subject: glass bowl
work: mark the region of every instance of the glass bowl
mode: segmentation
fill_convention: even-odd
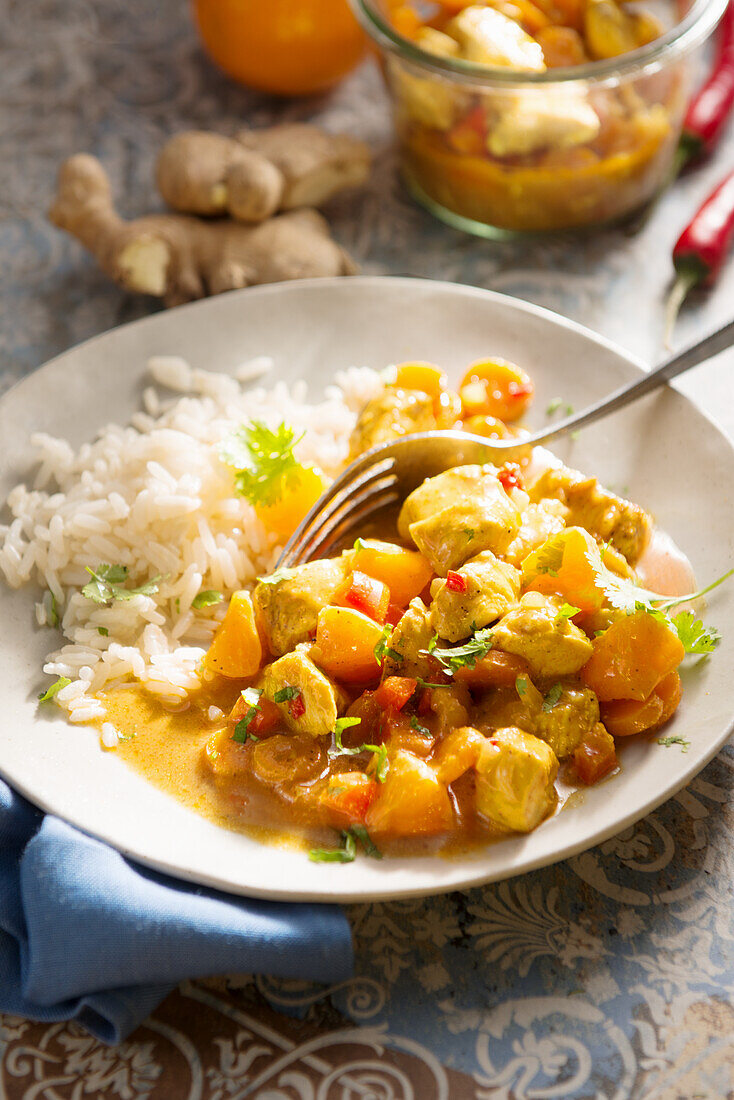
[[[485,237],[599,226],[620,221],[642,209],[674,175],[675,157],[692,82],[694,52],[714,29],[727,0],[687,0],[665,8],[675,20],[656,40],[621,56],[537,72],[519,72],[431,54],[393,28],[389,15],[390,0],[350,0],[358,19],[379,48],[383,71],[391,97],[403,178],[414,197],[435,215],[455,227]]]

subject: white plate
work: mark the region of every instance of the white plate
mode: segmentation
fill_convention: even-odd
[[[0,666],[2,670],[2,730],[0,734],[0,772],[32,801],[140,861],[180,877],[238,893],[288,900],[363,900],[437,893],[509,877],[583,851],[634,822],[687,783],[723,744],[732,726],[734,649],[733,587],[717,591],[708,617],[727,630],[714,656],[684,668],[684,701],[665,735],[681,734],[691,743],[688,752],[642,740],[624,747],[622,772],[526,836],[511,838],[465,858],[359,859],[350,865],[312,864],[302,852],[267,847],[242,835],[216,827],[148,784],[111,753],[101,752],[96,731],[73,726],[36,708],[43,654],[50,646],[48,631],[34,626],[34,591],[11,592],[0,584]],[[108,420],[124,421],[139,405],[147,358],[153,354],[184,354],[195,366],[225,371],[258,354],[274,356],[277,376],[290,382],[303,377],[317,393],[342,366],[360,363],[377,368],[408,358],[436,360],[455,377],[474,358],[496,353],[522,364],[536,381],[537,395],[531,421],[541,424],[548,401],[558,395],[578,409],[636,375],[641,368],[625,353],[578,326],[539,308],[475,288],[410,279],[355,278],[283,284],[231,293],[141,320],[96,338],[54,359],[0,399],[0,499],[32,470],[29,433],[40,430],[70,438],[75,445],[89,438]],[[716,578],[731,564],[734,535],[734,449],[717,427],[681,395],[670,388],[589,429],[558,453],[645,505],[688,554],[701,581]]]

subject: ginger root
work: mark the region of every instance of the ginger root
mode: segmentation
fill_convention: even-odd
[[[314,210],[294,210],[252,227],[225,219],[210,222],[179,214],[155,214],[126,222],[115,211],[109,180],[100,162],[91,155],[78,154],[65,161],[60,169],[56,196],[48,215],[51,221],[81,242],[95,257],[103,271],[125,289],[163,298],[168,306],[228,290],[264,283],[303,278],[354,274],[356,268],[349,256],[332,239],[325,219]]]
[[[268,129],[241,131],[233,138],[203,131],[183,132],[170,139],[159,154],[156,169],[156,182],[163,199],[175,211],[209,216],[226,214],[242,222],[262,222],[277,211],[320,205],[339,191],[362,184],[368,174],[370,159],[368,146],[347,135],[331,135],[311,125],[295,123],[278,125]]]

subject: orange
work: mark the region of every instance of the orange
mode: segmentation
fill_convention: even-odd
[[[283,95],[309,94],[324,90],[340,79],[358,63],[366,49],[366,39],[350,10],[347,0],[193,0],[195,17],[204,46],[211,57],[228,75],[240,82],[265,91]]]

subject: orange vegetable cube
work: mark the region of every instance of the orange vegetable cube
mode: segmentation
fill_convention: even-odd
[[[597,582],[594,566],[598,567],[601,562],[599,548],[593,537],[582,527],[569,527],[552,537],[552,542],[562,548],[562,560],[554,575],[548,572],[538,573],[537,567],[546,546],[530,554],[522,563],[524,588],[535,590],[547,595],[559,594],[569,603],[583,611],[596,611],[601,607],[604,599],[604,592]]]
[[[257,507],[257,512],[264,525],[284,538],[289,537],[329,485],[331,480],[315,466],[303,466],[296,471],[288,482],[281,498],[270,505]]]
[[[321,609],[318,615],[315,642],[311,652],[312,659],[325,672],[336,679],[349,683],[364,683],[378,678],[381,672],[373,651],[382,637],[382,629],[374,620],[360,612],[346,607],[327,606]]]
[[[370,539],[359,541],[359,545],[352,552],[352,567],[386,584],[390,591],[391,602],[401,608],[406,607],[416,596],[420,595],[433,576],[433,569],[421,553],[389,543]]]
[[[440,745],[433,761],[436,772],[441,781],[448,784],[452,783],[471,768],[475,766],[485,739],[481,733],[472,727],[466,726],[451,731],[443,740]]]
[[[514,685],[518,676],[529,675],[530,667],[524,658],[492,649],[485,656],[477,659],[473,667],[467,665],[459,667],[454,674],[454,679],[470,687],[484,688]]]
[[[677,708],[681,695],[681,682],[677,672],[671,672],[660,681],[648,698],[642,701],[627,699],[608,702],[601,705],[601,712],[604,723],[611,734],[617,737],[630,736],[657,728],[669,719]]]
[[[597,723],[585,736],[573,752],[573,765],[580,781],[587,785],[594,784],[618,766],[614,739],[601,722]]]
[[[370,835],[387,839],[400,837],[431,836],[447,831],[453,823],[453,810],[446,786],[428,763],[401,749],[391,756],[389,771],[375,799],[367,812],[365,823]]]
[[[599,700],[605,702],[619,699],[646,701],[661,680],[678,667],[685,654],[684,647],[671,627],[643,610],[630,615],[622,616],[603,634],[593,640],[593,654],[580,672],[585,684],[595,692]]]
[[[441,392],[447,389],[448,383],[447,375],[438,367],[428,362],[422,361],[400,363],[396,368],[395,385],[405,389],[418,390],[436,398]]]
[[[253,676],[259,669],[262,659],[262,646],[256,625],[252,600],[249,592],[241,591],[233,594],[224,619],[218,627],[211,644],[204,658],[204,667],[207,671],[236,679]]]

